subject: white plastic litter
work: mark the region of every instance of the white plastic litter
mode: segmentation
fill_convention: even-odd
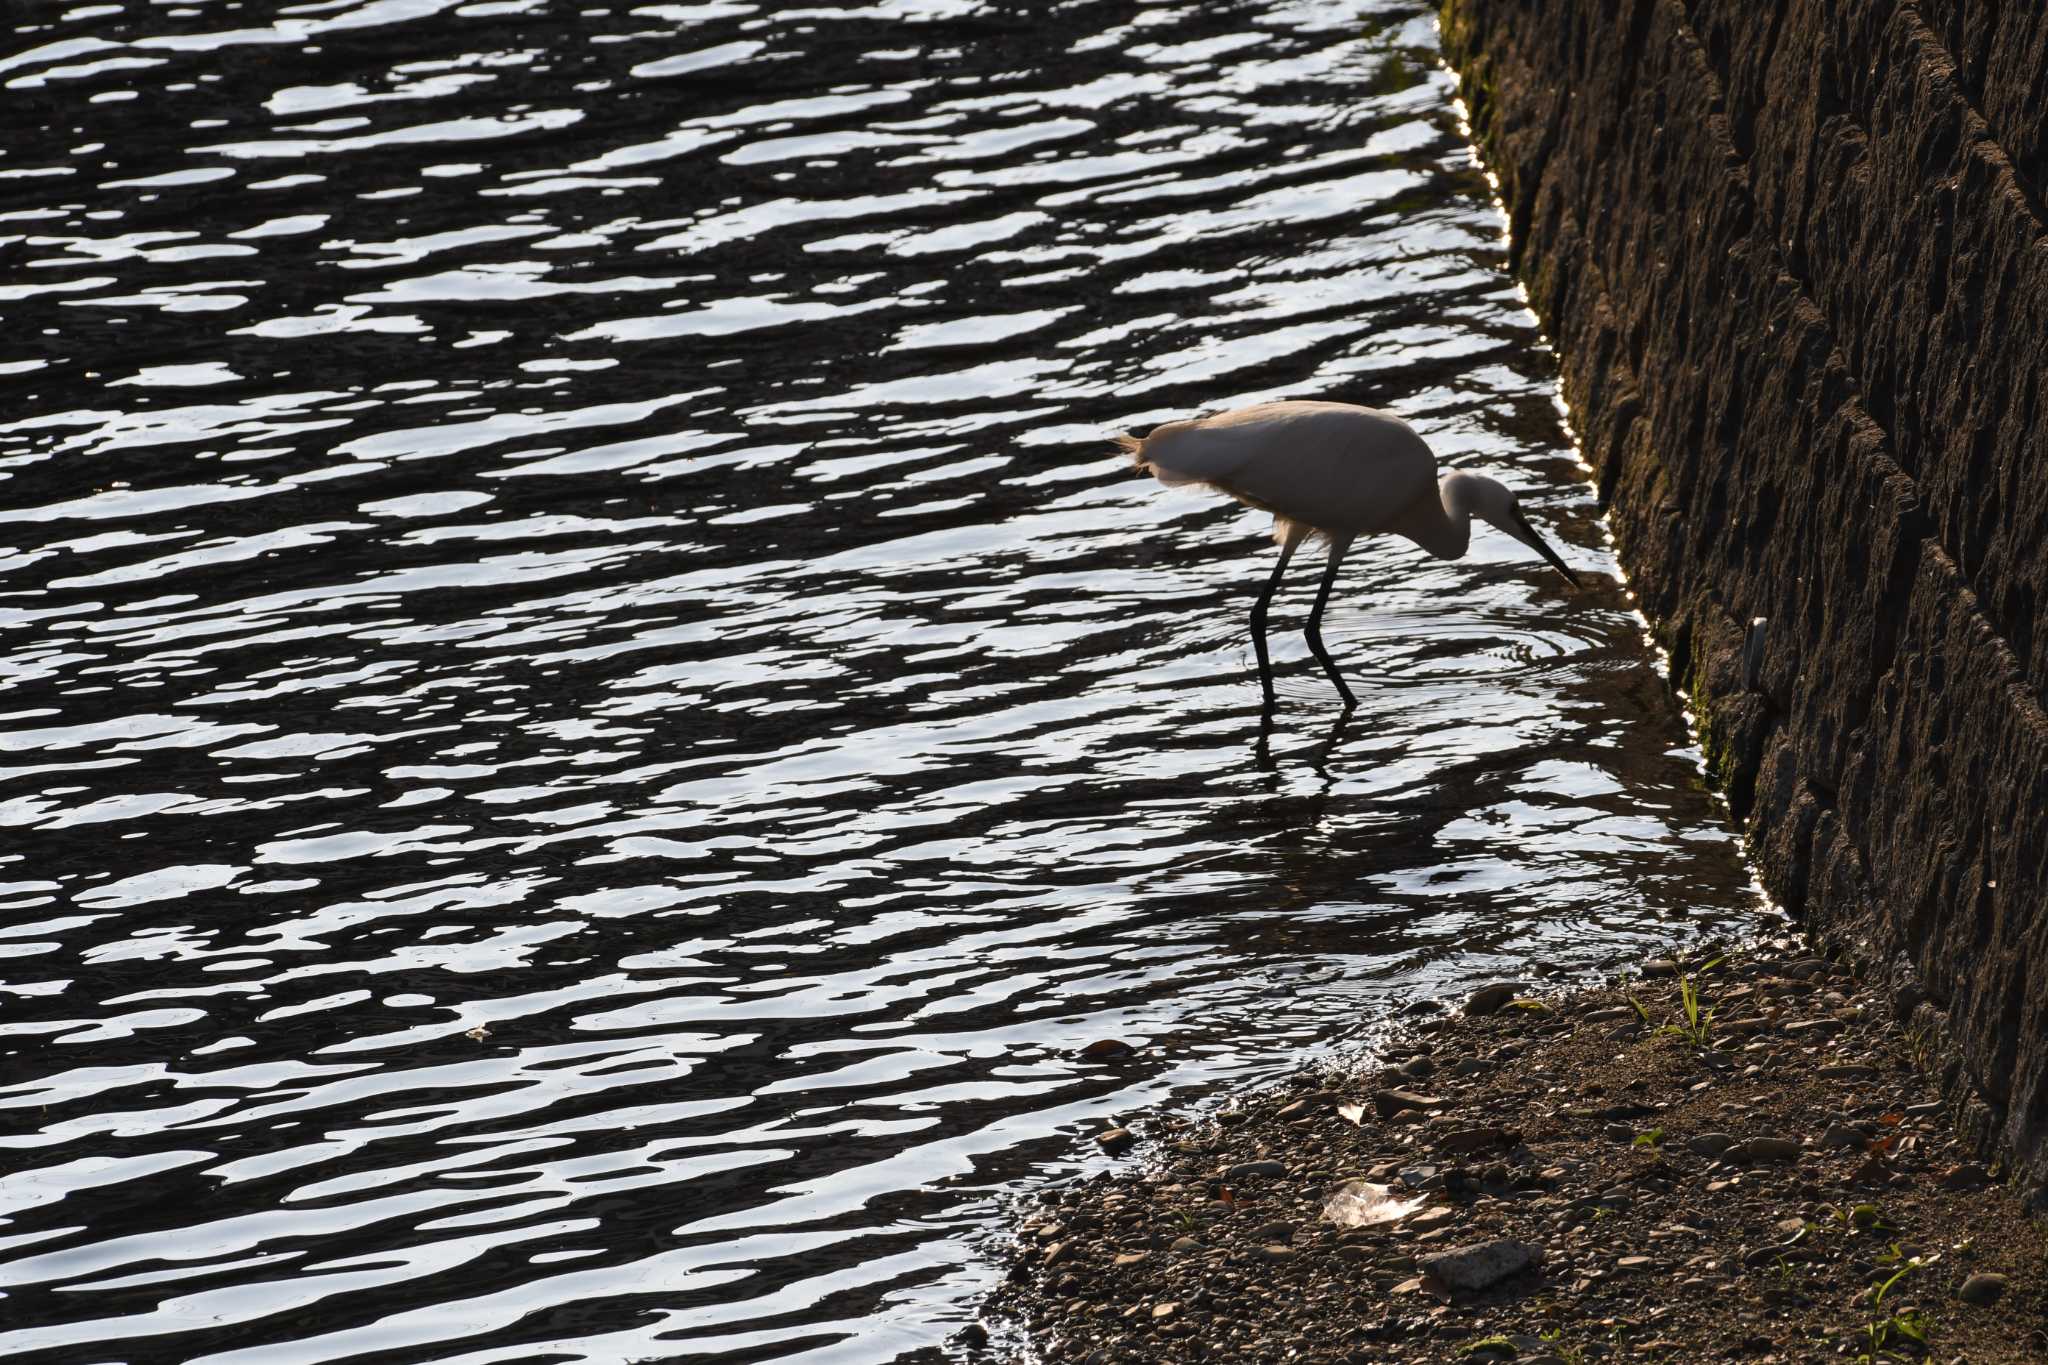
[[[1389,1187],[1360,1179],[1349,1180],[1328,1199],[1321,1214],[1324,1219],[1343,1227],[1363,1227],[1395,1222],[1422,1208],[1426,1201],[1424,1197],[1396,1197]]]

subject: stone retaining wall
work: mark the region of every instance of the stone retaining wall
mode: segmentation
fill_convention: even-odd
[[[1945,1013],[1955,1090],[2033,1190],[2048,1180],[2048,630],[2039,627],[2048,591],[2048,237],[2048,5],[1964,0],[1446,0],[1443,32],[1482,148],[1511,214],[1514,262],[1562,356],[1565,393],[1634,585],[1698,711],[1711,772],[1728,793],[1766,885],[1829,948],[1897,977]]]

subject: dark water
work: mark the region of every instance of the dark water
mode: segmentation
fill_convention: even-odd
[[[123,2],[11,6],[0,183],[0,525],[0,777],[0,1354],[83,1360],[887,1359],[944,1341],[992,1275],[983,1245],[1004,1194],[1039,1172],[1083,1167],[1105,1120],[1292,1068],[1303,1050],[1354,1043],[1410,998],[1539,962],[1584,970],[1747,915],[1754,901],[1624,594],[1552,395],[1550,362],[1502,267],[1501,221],[1466,147],[1425,8],[1378,3],[629,5],[358,0],[278,6]],[[1277,724],[1264,751],[1243,615],[1271,560],[1260,516],[1133,478],[1106,445],[1111,431],[1280,394],[1348,398],[1410,415],[1449,462],[1505,475],[1597,585],[1581,596],[1497,535],[1452,565],[1395,542],[1360,547],[1326,631],[1363,686],[1349,725],[1291,632]],[[1113,1064],[1072,1055],[1104,1036],[1146,1044]],[[1314,577],[1305,564],[1277,614],[1293,630]]]

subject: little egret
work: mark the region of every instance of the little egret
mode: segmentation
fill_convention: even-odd
[[[1273,703],[1274,687],[1265,636],[1267,609],[1295,549],[1312,533],[1325,538],[1329,557],[1305,631],[1308,644],[1349,708],[1357,703],[1322,642],[1319,626],[1341,562],[1358,535],[1388,533],[1405,536],[1439,559],[1458,559],[1468,549],[1471,520],[1475,515],[1537,551],[1577,588],[1578,578],[1530,525],[1511,490],[1489,477],[1454,471],[1438,478],[1435,457],[1410,425],[1389,413],[1338,402],[1284,401],[1258,404],[1203,418],[1162,424],[1143,438],[1121,435],[1114,438],[1138,466],[1166,485],[1206,485],[1273,516],[1280,561],[1251,613],[1251,627],[1266,703]]]

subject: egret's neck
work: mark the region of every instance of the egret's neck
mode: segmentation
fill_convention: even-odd
[[[1439,496],[1417,498],[1414,512],[1401,532],[1432,555],[1441,559],[1461,558],[1469,547],[1471,511],[1457,484],[1447,480],[1438,490]]]

